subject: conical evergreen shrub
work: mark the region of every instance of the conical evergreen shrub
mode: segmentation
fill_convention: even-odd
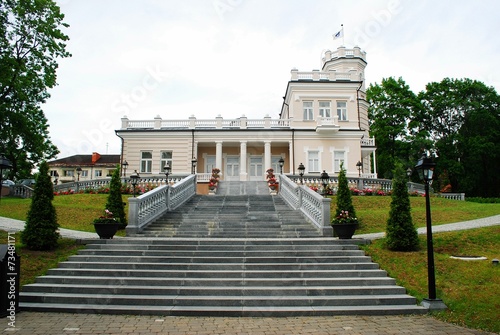
[[[54,250],[57,246],[57,242],[59,237],[56,210],[52,203],[54,197],[53,190],[53,186],[50,177],[48,173],[49,167],[45,161],[40,164],[39,172],[34,189],[31,205],[28,212],[24,230],[21,234],[21,240],[30,250]]]
[[[349,188],[348,181],[346,175],[346,171],[344,168],[342,163],[340,167],[341,169],[339,173],[338,181],[337,200],[335,216],[336,218],[340,215],[342,211],[348,211],[350,217],[356,218],[355,209],[352,202],[351,192]]]
[[[120,178],[120,170],[118,165],[112,175],[110,183],[110,189],[106,205],[106,209],[113,213],[113,217],[117,219],[121,223],[125,225],[127,224],[124,207],[124,203],[122,197],[121,190],[122,186]]]
[[[389,218],[387,222],[386,233],[386,245],[390,250],[399,251],[411,251],[418,250],[419,246],[418,234],[417,230],[412,221],[410,201],[406,181],[406,177],[405,172],[401,164],[397,163],[394,172],[392,198],[390,209]]]

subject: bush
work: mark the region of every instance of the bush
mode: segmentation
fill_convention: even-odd
[[[22,242],[31,250],[52,250],[56,248],[58,239],[60,235],[57,231],[59,226],[57,222],[57,217],[55,208],[52,203],[54,197],[53,190],[53,186],[50,177],[48,173],[49,167],[45,161],[40,164],[38,179],[34,187],[32,201],[27,216],[25,228],[21,235]]]
[[[405,172],[403,169],[401,164],[397,164],[394,173],[392,199],[390,207],[389,218],[387,222],[386,235],[386,242],[387,246],[390,250],[401,251],[411,251],[418,250],[419,246],[418,233],[412,221],[410,201],[407,189]]]
[[[124,203],[122,197],[122,186],[120,178],[120,170],[118,165],[112,175],[109,187],[109,193],[106,205],[106,210],[110,211],[113,215],[120,223],[127,224],[124,207]]]
[[[341,169],[339,173],[338,181],[337,202],[336,212],[334,217],[338,217],[343,211],[347,211],[351,217],[357,217],[355,211],[352,201],[351,195],[351,191],[349,188],[348,181],[346,175],[346,171],[341,163]]]

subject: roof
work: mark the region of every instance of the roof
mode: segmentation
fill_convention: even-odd
[[[114,167],[118,164],[120,164],[120,158],[121,156],[117,154],[107,155],[91,154],[93,155],[75,155],[51,161],[48,162],[48,165],[54,167],[62,167],[66,166],[70,167],[87,166],[105,166]]]

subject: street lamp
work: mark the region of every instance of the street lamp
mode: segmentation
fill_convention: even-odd
[[[280,173],[280,174],[284,174],[283,173],[284,160],[283,157],[280,157],[279,161]]]
[[[303,183],[303,177],[305,169],[304,165],[301,163],[300,163],[298,168],[299,172],[301,186]]]
[[[126,171],[128,167],[129,163],[125,160],[122,164],[123,173],[123,177],[126,177]]]
[[[1,191],[3,186],[2,182],[3,172],[4,169],[10,169],[12,168],[12,164],[10,160],[8,160],[5,156],[1,155],[0,158],[0,199],[1,197]]]
[[[194,156],[191,162],[192,164],[192,174],[195,174],[196,172],[197,159]]]
[[[418,171],[419,176],[423,181],[425,185],[426,209],[427,248],[428,264],[428,295],[430,296],[422,301],[422,305],[430,310],[442,310],[447,308],[441,299],[436,299],[435,271],[433,247],[432,229],[430,205],[429,186],[432,182],[433,172],[436,165],[430,157],[429,158],[425,152],[424,153],[415,166],[415,170]]]
[[[133,197],[135,197],[135,193],[136,185],[138,184],[138,180],[140,177],[136,170],[134,170],[134,173],[130,175],[131,182],[133,187]]]
[[[361,173],[362,167],[363,165],[361,161],[358,161],[356,164],[356,166],[358,170],[358,176],[361,177]]]
[[[326,197],[326,189],[328,184],[330,180],[330,178],[328,174],[324,169],[320,176],[323,186],[323,196]]]
[[[171,169],[170,162],[166,162],[168,163],[164,166],[164,169],[166,177],[166,183],[168,183],[168,179],[170,172],[171,174]]]
[[[410,182],[410,180],[412,173],[412,169],[409,167],[406,171],[406,173],[408,177],[408,182]]]
[[[82,171],[81,167],[77,167],[76,169],[77,175],[77,181],[79,182],[80,175]]]

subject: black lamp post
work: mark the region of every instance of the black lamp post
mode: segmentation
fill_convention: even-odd
[[[326,197],[326,189],[329,182],[330,178],[328,174],[324,169],[320,177],[322,182],[323,188],[323,196]]]
[[[80,175],[82,171],[81,167],[77,167],[76,169],[77,175],[77,181],[79,182]]]
[[[411,168],[409,167],[406,171],[406,173],[408,177],[408,182],[410,182],[410,180],[412,173],[413,172]]]
[[[361,161],[358,161],[356,164],[356,166],[358,170],[358,176],[361,177],[361,173],[362,167],[363,165]]]
[[[10,160],[8,160],[5,156],[1,155],[0,157],[0,194],[1,192],[1,190],[3,186],[2,181],[3,174],[3,170],[10,169],[12,168],[12,164]],[[0,199],[1,197],[1,193],[0,195]]]
[[[58,182],[59,175],[57,171],[55,171],[54,176],[54,180],[53,182],[55,186],[56,184],[57,186]]]
[[[128,167],[129,164],[126,160],[122,163],[123,177],[126,177],[126,171]]]
[[[303,177],[305,169],[304,165],[301,163],[300,163],[298,168],[299,172],[300,180],[301,185],[303,185]]]
[[[168,162],[164,167],[164,169],[166,177],[166,182],[168,185],[168,178],[171,171],[171,169],[170,162]]]
[[[436,298],[435,270],[434,261],[432,230],[429,190],[429,186],[432,182],[434,169],[436,165],[430,157],[429,158],[425,152],[424,153],[417,163],[415,167],[419,174],[425,185],[426,209],[427,248],[428,264],[428,295],[430,296],[422,301],[422,305],[430,310],[442,310],[447,308],[441,299]]]
[[[192,172],[190,173],[195,174],[196,172],[196,170],[197,160],[194,156],[191,162],[192,164]]]
[[[133,197],[135,197],[135,195],[136,185],[138,184],[138,180],[140,177],[136,170],[134,170],[134,173],[130,175],[131,183],[133,187]]]
[[[280,157],[279,161],[280,173],[280,174],[284,174],[283,173],[284,160],[283,157]]]

